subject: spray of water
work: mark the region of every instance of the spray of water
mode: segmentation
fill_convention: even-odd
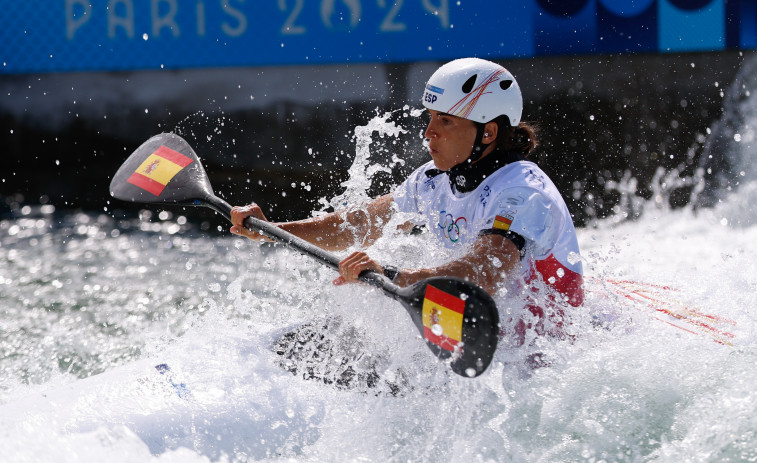
[[[535,370],[517,369],[502,356],[476,381],[451,375],[429,355],[403,310],[368,287],[329,285],[334,273],[291,251],[255,245],[235,237],[202,235],[175,216],[155,215],[131,223],[95,214],[28,216],[0,221],[0,331],[0,445],[7,460],[92,461],[119,455],[123,461],[575,461],[752,461],[757,458],[757,399],[754,368],[757,325],[753,315],[757,282],[755,211],[741,200],[753,196],[753,182],[739,184],[738,197],[724,198],[714,209],[669,209],[665,198],[678,179],[660,172],[652,201],[639,201],[631,175],[612,187],[627,195],[620,212],[636,220],[608,220],[578,231],[590,299],[573,317],[574,342],[537,339],[537,347],[553,355],[553,365]],[[403,385],[401,395],[379,388],[351,389],[307,378],[307,370],[291,374],[271,347],[283,334],[312,321],[340,321],[327,339],[335,351],[375,370],[380,377]],[[355,135],[356,164],[343,194],[322,205],[357,207],[367,198],[367,178],[382,169],[365,160],[372,137],[400,135],[402,128],[381,114]],[[654,284],[641,293],[648,298],[664,296],[674,310],[730,332],[729,344],[718,343],[702,325],[672,326],[681,320],[612,292],[608,279]],[[424,263],[443,258],[427,252],[426,238],[387,234],[369,250],[388,263]],[[320,370],[344,374],[343,355],[320,355]],[[170,365],[170,377],[155,370],[156,364]],[[744,138],[756,119],[745,116]],[[743,115],[757,107],[752,99]]]
[[[371,199],[368,195],[374,176],[379,172],[385,172],[390,173],[395,164],[404,163],[396,154],[392,154],[391,159],[385,159],[384,162],[371,163],[371,146],[375,134],[380,138],[389,137],[397,137],[406,131],[395,122],[389,120],[395,113],[387,112],[381,115],[376,115],[364,126],[356,126],[353,140],[355,144],[355,156],[352,164],[348,171],[348,179],[341,184],[345,191],[330,200],[320,199],[319,201],[324,207],[323,211],[328,208],[339,210],[363,205]]]

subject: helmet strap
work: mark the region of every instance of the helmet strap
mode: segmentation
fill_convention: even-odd
[[[476,122],[477,129],[477,133],[474,145],[472,149],[471,155],[466,162],[471,163],[475,163],[482,157],[484,152],[491,143],[483,143],[483,139],[485,132],[485,124]]]

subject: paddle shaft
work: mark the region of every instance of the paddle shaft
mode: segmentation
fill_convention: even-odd
[[[278,242],[310,256],[338,271],[341,259],[337,256],[268,222],[252,217],[247,217],[242,223],[247,229],[259,231],[264,235]],[[360,274],[359,279],[366,283],[383,290],[388,295],[394,299],[404,299],[400,292],[401,288],[396,285],[383,275],[373,271],[365,271]],[[205,199],[206,204],[230,220],[232,206],[224,200],[216,196],[210,196]]]

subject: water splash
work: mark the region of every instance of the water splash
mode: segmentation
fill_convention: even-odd
[[[348,179],[341,184],[345,191],[328,201],[322,198],[318,201],[324,206],[323,210],[330,208],[337,210],[363,205],[371,199],[368,194],[374,176],[380,172],[390,173],[395,165],[405,163],[396,154],[392,154],[391,159],[384,159],[383,162],[371,163],[371,145],[374,141],[373,137],[376,135],[381,138],[388,137],[398,137],[407,131],[395,122],[389,120],[397,111],[393,111],[374,116],[366,125],[356,127],[353,139],[355,143],[355,158],[348,172]]]
[[[540,340],[539,346],[556,360],[552,366],[528,372],[515,371],[502,361],[476,380],[446,376],[444,367],[434,363],[402,310],[365,287],[329,287],[334,272],[277,249],[261,248],[228,236],[196,236],[171,218],[154,223],[146,212],[138,223],[126,224],[93,214],[24,218],[0,221],[0,347],[3,376],[0,387],[0,444],[9,460],[56,460],[62,447],[78,449],[71,461],[102,460],[116,451],[124,461],[242,461],[252,459],[268,461],[534,461],[684,461],[695,455],[706,461],[748,461],[756,459],[757,406],[753,309],[757,292],[757,229],[731,226],[746,207],[731,196],[710,212],[667,208],[671,189],[680,186],[677,172],[659,172],[652,200],[639,204],[631,175],[611,187],[625,194],[628,211],[646,210],[642,221],[601,221],[595,228],[578,230],[586,269],[595,277],[618,276],[651,282],[676,283],[681,302],[736,321],[737,348],[724,346],[672,327],[641,312],[628,312],[621,301],[594,297],[601,285],[590,279],[587,305],[574,319],[575,343]],[[279,367],[269,345],[289,325],[332,314],[340,316],[361,335],[360,351],[386,353],[383,374],[403,365],[414,388],[402,397],[344,390],[294,376]],[[367,199],[368,179],[387,166],[370,164],[369,149],[376,136],[397,137],[403,132],[384,113],[355,133],[356,160],[344,193],[324,205],[351,207]],[[387,237],[371,248],[394,261],[435,259],[417,250],[424,237]],[[191,402],[162,387],[154,365],[166,362],[192,391]],[[613,326],[597,325],[590,316],[608,307],[616,312]],[[136,371],[130,361],[145,357],[153,377]],[[75,353],[86,371],[75,372],[64,361]],[[138,345],[144,353],[119,354],[121,348]],[[79,382],[72,379],[104,370],[107,374]],[[721,225],[726,205],[730,208],[726,227]],[[753,182],[739,189],[746,197]]]
[[[757,55],[746,58],[733,82],[725,92],[722,118],[710,127],[701,158],[700,166],[705,172],[706,188],[695,199],[698,206],[705,207],[713,206],[741,186],[757,179],[757,171],[754,164],[754,158],[757,147],[757,87]]]

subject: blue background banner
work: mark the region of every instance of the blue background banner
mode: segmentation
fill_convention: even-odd
[[[345,0],[40,0],[32,1],[0,0],[0,73],[29,73],[62,71],[147,69],[363,62],[396,62],[442,60],[463,56],[514,58],[549,55],[711,51],[757,48],[757,0]]]

